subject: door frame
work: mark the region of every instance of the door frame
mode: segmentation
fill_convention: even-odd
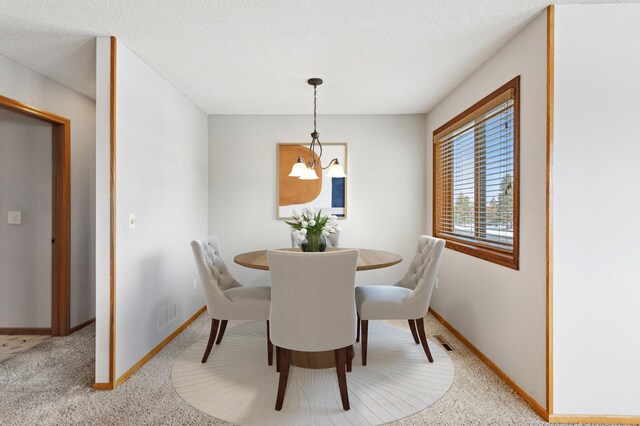
[[[52,254],[51,259],[52,265],[51,290],[52,313],[50,335],[55,336],[64,336],[69,334],[70,330],[70,185],[70,120],[47,111],[0,95],[0,108],[43,121],[52,124],[52,234],[51,238],[52,246]],[[15,329],[16,332],[25,331],[30,329]],[[2,329],[3,332],[11,329]],[[48,334],[40,332],[35,334]],[[43,331],[47,329],[36,329]]]

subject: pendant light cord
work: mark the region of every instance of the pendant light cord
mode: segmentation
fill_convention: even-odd
[[[312,134],[312,141],[310,145],[310,168],[312,168],[318,163],[314,157],[316,141],[317,142],[320,152],[318,156],[318,161],[322,157],[322,153],[323,149],[318,137],[317,128],[317,85],[313,85],[314,87],[314,106],[313,110],[314,118],[314,130]],[[323,169],[321,165],[322,170]]]
[[[314,168],[318,163],[321,169],[328,169],[333,163],[338,164],[337,159],[332,159],[327,166],[323,167],[320,162],[323,152],[323,148],[321,143],[319,139],[319,135],[317,132],[317,84],[313,84],[314,90],[314,95],[313,114],[314,118],[313,123],[314,123],[314,127],[312,135],[312,141],[309,148],[310,154],[310,160],[308,164],[307,164],[309,168]],[[318,161],[316,161],[315,156],[315,148],[317,142],[319,149]],[[320,85],[322,82],[320,79]]]

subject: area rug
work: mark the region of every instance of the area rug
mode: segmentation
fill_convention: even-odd
[[[183,352],[174,364],[171,377],[174,388],[184,401],[197,409],[214,417],[240,425],[351,425],[382,424],[414,414],[430,406],[447,393],[454,379],[454,366],[446,351],[434,342],[428,342],[434,359],[432,364],[428,362],[421,346],[415,344],[408,330],[372,320],[369,325],[368,362],[366,367],[361,366],[360,345],[356,345],[352,372],[347,374],[348,387],[351,409],[344,412],[341,402],[335,369],[307,369],[291,366],[283,409],[279,412],[274,409],[279,375],[273,366],[267,366],[265,322],[247,323],[228,329],[221,345],[215,346],[206,365],[200,362],[208,339],[202,339]]]

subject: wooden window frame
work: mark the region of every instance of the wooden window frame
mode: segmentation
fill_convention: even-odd
[[[432,230],[434,236],[445,240],[447,248],[516,270],[519,270],[519,224],[520,160],[519,156],[520,134],[520,76],[517,76],[437,129],[433,133],[433,171]],[[444,136],[476,119],[498,105],[504,103],[508,98],[513,98],[513,147],[514,151],[513,180],[513,250],[507,250],[496,248],[478,241],[472,242],[441,234],[439,227],[442,211],[442,206],[438,204],[438,193],[442,175],[438,150],[438,144]],[[442,191],[443,195],[441,203],[444,205],[453,201],[453,189],[450,182]],[[474,221],[477,222],[478,210],[474,205]],[[480,189],[476,183],[476,197]],[[478,227],[475,227],[477,233]]]

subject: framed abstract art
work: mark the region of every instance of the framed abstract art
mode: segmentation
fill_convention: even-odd
[[[324,213],[330,213],[340,218],[347,218],[347,178],[334,178],[326,177],[326,170],[322,170],[321,167],[326,167],[332,159],[337,158],[348,176],[347,149],[347,143],[336,143],[322,142],[323,153],[319,163],[314,169],[320,178],[316,180],[302,180],[296,177],[288,176],[298,157],[302,157],[307,163],[309,159],[309,143],[278,143],[277,148],[277,219],[288,219],[292,217],[291,213],[293,209],[301,209],[305,207],[312,207],[316,210],[320,210]],[[316,161],[318,161],[316,152]]]

